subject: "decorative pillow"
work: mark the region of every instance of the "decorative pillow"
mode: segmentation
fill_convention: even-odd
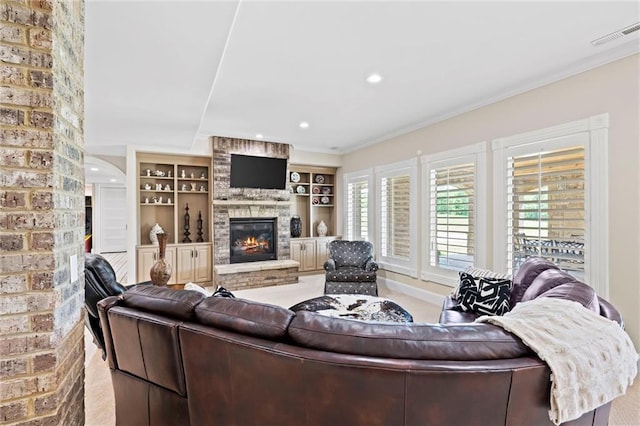
[[[511,280],[511,275],[505,273],[501,273],[495,272],[491,270],[478,268],[470,266],[460,273],[465,273],[471,275],[475,279],[481,278],[496,279],[504,279]],[[456,287],[451,293],[452,297],[456,299],[459,297],[460,287]]]
[[[461,271],[458,301],[462,310],[466,312],[470,311],[478,314],[487,315],[502,315],[510,310],[510,299],[511,281],[507,279],[478,277],[474,277],[467,273]]]

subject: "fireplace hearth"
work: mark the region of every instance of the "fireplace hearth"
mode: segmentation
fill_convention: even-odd
[[[230,218],[230,263],[238,263],[271,260],[277,260],[277,218]]]

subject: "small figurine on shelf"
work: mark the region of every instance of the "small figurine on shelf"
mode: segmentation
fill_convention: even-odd
[[[166,191],[170,191],[171,189],[169,184],[166,184],[164,190]]]
[[[184,231],[185,238],[181,241],[184,243],[190,243],[192,242],[190,238],[189,239],[190,231],[189,233],[190,223],[190,217],[189,212],[188,214],[189,208],[188,203],[186,203],[184,219],[184,225],[185,233]]]
[[[193,179],[194,179],[195,176],[193,172],[190,173],[190,178]]]
[[[170,179],[172,176],[172,172],[170,169],[167,174],[167,175]]]
[[[203,222],[202,218],[201,211],[199,210],[197,222],[197,233],[198,237],[197,238],[197,242],[203,242]]]
[[[196,191],[196,184],[195,182],[191,182],[191,191]]]
[[[186,177],[186,173],[184,169],[182,169],[181,172],[181,178],[185,178]]]
[[[205,171],[202,171],[200,175],[200,179],[206,179],[206,176]]]

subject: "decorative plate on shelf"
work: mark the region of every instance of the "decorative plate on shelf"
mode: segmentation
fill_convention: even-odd
[[[316,205],[319,204],[319,199],[317,197],[313,197],[312,202],[312,204]]]
[[[325,182],[325,177],[323,175],[318,174],[315,178],[316,183],[321,184]]]
[[[329,195],[331,192],[331,188],[329,187],[323,187],[322,189],[322,193],[326,195]]]
[[[329,204],[330,202],[330,201],[329,197],[325,196],[324,195],[321,199],[322,204]]]
[[[299,173],[295,172],[292,172],[290,176],[290,180],[295,183],[299,182],[300,181],[300,177]]]
[[[313,193],[315,194],[319,194],[321,191],[319,187],[315,186],[314,186],[312,190]]]
[[[306,190],[304,186],[300,185],[296,188],[297,193],[302,194],[306,193]]]

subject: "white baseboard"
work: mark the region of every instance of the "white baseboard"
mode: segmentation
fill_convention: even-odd
[[[414,287],[397,281],[382,277],[378,277],[378,284],[383,286],[390,290],[399,292],[435,305],[442,306],[445,296],[423,289]]]

